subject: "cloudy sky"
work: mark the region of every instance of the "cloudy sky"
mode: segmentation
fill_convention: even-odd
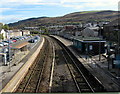
[[[7,23],[9,23],[17,21],[28,18],[35,17],[39,17],[44,16],[51,17],[62,16],[69,13],[83,11],[100,10],[118,10],[118,4],[119,0],[0,0],[0,22]]]

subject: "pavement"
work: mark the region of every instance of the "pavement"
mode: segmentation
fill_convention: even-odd
[[[92,57],[88,57],[88,55],[86,59],[86,55],[80,54],[80,52],[74,49],[75,48],[71,45],[73,44],[72,41],[66,39],[58,36],[53,36],[59,40],[71,50],[71,51],[78,59],[93,75],[100,81],[103,86],[104,84],[104,86],[107,90],[108,91],[120,91],[120,81],[116,76],[118,75],[115,75],[116,70],[111,68],[111,64],[110,67],[109,71],[108,69],[108,64],[107,59],[103,56],[101,54],[101,61],[99,61],[99,55],[94,56]]]
[[[28,44],[28,50],[23,52],[19,51],[16,53],[16,54],[8,64],[9,65],[5,66],[2,64],[0,66],[0,90],[5,87],[5,85],[11,80],[9,79],[13,79],[12,78],[22,66],[26,63],[29,58],[34,52],[40,44],[42,42],[42,38],[41,36],[40,41],[39,39],[36,43],[32,43]]]

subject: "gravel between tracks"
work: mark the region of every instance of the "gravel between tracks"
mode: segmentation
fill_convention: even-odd
[[[54,91],[54,93],[57,92],[63,92],[61,93],[70,92],[77,92],[77,90],[74,82],[72,78],[69,70],[66,64],[66,62],[63,56],[62,51],[63,50],[55,40],[49,38],[49,39],[52,43],[55,48],[55,64],[54,68],[53,81],[51,92],[53,93]]]

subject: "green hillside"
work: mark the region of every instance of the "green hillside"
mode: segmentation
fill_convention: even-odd
[[[14,23],[9,24],[10,27],[17,28],[22,28],[30,26],[30,27],[33,26],[31,27],[36,26],[42,26],[57,25],[72,24],[86,23],[89,22],[105,21],[111,21],[115,20],[118,16],[118,12],[116,11],[112,11],[108,10],[106,11],[88,11],[78,12],[72,13],[59,17],[46,17],[32,18],[24,20],[19,21]]]

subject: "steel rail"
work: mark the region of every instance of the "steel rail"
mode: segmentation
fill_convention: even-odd
[[[61,45],[58,41],[59,46],[65,51],[71,60],[77,68],[77,69],[82,76],[83,78],[81,79],[84,79],[86,84],[89,88],[89,90],[92,92],[96,92],[94,90],[89,83],[79,68],[73,59],[68,52],[63,46],[64,45]],[[79,84],[78,83],[72,70],[69,64],[68,65],[68,61],[65,55],[64,54],[63,50],[62,52],[63,56],[66,62],[66,64],[69,70],[74,82],[75,82],[76,88],[77,88],[79,93],[83,92],[82,91]]]
[[[73,59],[69,53],[65,48],[65,46],[64,48],[62,44],[61,46],[68,55],[76,67],[77,69],[80,73],[89,87],[93,93],[94,92],[95,92],[91,85],[89,83],[86,78],[83,74],[80,69],[77,65],[75,61]]]
[[[24,88],[23,88],[22,92],[25,92],[30,82],[30,80],[31,80],[33,75],[35,71],[33,70],[36,68],[37,64],[35,64],[34,68],[33,68],[28,80],[27,79],[27,83],[26,83]],[[36,63],[37,63],[37,62],[36,61]]]
[[[92,81],[96,82],[96,84],[92,82],[88,82],[90,85],[91,83],[91,86],[94,90],[95,93],[96,91],[101,92],[106,91],[104,87],[102,85],[100,81],[90,73],[91,74],[88,73],[83,76],[87,79],[85,80],[90,80],[85,77],[86,76],[91,77],[93,77],[89,79],[94,80]],[[76,67],[77,66],[79,66],[80,65],[82,69],[82,71],[80,68],[81,72],[83,71],[84,73],[84,69],[85,69],[87,73],[88,69],[87,71],[86,69],[83,65],[83,64],[75,62]],[[65,49],[69,51],[69,53],[75,57],[77,62],[78,61],[79,61],[75,55],[71,52],[69,48],[66,47]],[[58,39],[56,39],[56,38],[51,36],[52,38],[59,42],[59,44],[63,45],[65,47],[63,43]],[[82,57],[80,58],[85,62],[86,62]],[[98,84],[99,88],[96,88]],[[79,55],[79,57],[80,57],[80,56]],[[74,60],[73,59],[73,61],[74,61]],[[77,65],[77,64],[78,64],[79,65]],[[89,65],[89,67],[90,67],[90,66]],[[88,75],[89,75],[90,76],[88,76]],[[93,86],[93,84],[94,84],[94,85]]]
[[[33,68],[28,80],[27,79],[27,83],[26,83],[24,88],[23,88],[22,92],[25,92],[26,91],[28,86],[29,86],[30,82],[31,81],[33,76],[35,76],[32,74],[34,74],[40,60],[39,58],[38,60],[38,56],[36,60],[35,63],[36,61],[34,68]],[[40,70],[42,69],[39,69],[40,73],[41,71]],[[43,58],[45,58],[44,56]],[[36,89],[35,90],[36,92]]]
[[[39,90],[42,78],[43,73],[45,68],[45,64],[48,57],[48,55],[46,55],[44,61],[43,62],[43,66],[40,72],[39,73],[39,79],[38,79],[35,91],[35,93],[39,92]]]
[[[53,51],[53,59],[52,59],[51,74],[50,75],[49,93],[51,93],[51,88],[52,88],[52,80],[53,80],[54,66],[55,66],[55,48],[54,45],[52,46],[52,51]],[[53,43],[52,43],[53,44]]]
[[[71,74],[74,81],[79,93],[81,93],[80,87],[79,86],[75,78],[75,76],[73,72],[72,71],[72,70],[68,64],[67,58],[66,60],[64,53],[63,55],[63,51],[62,53],[64,58],[66,62],[66,64],[70,72],[70,74]]]

